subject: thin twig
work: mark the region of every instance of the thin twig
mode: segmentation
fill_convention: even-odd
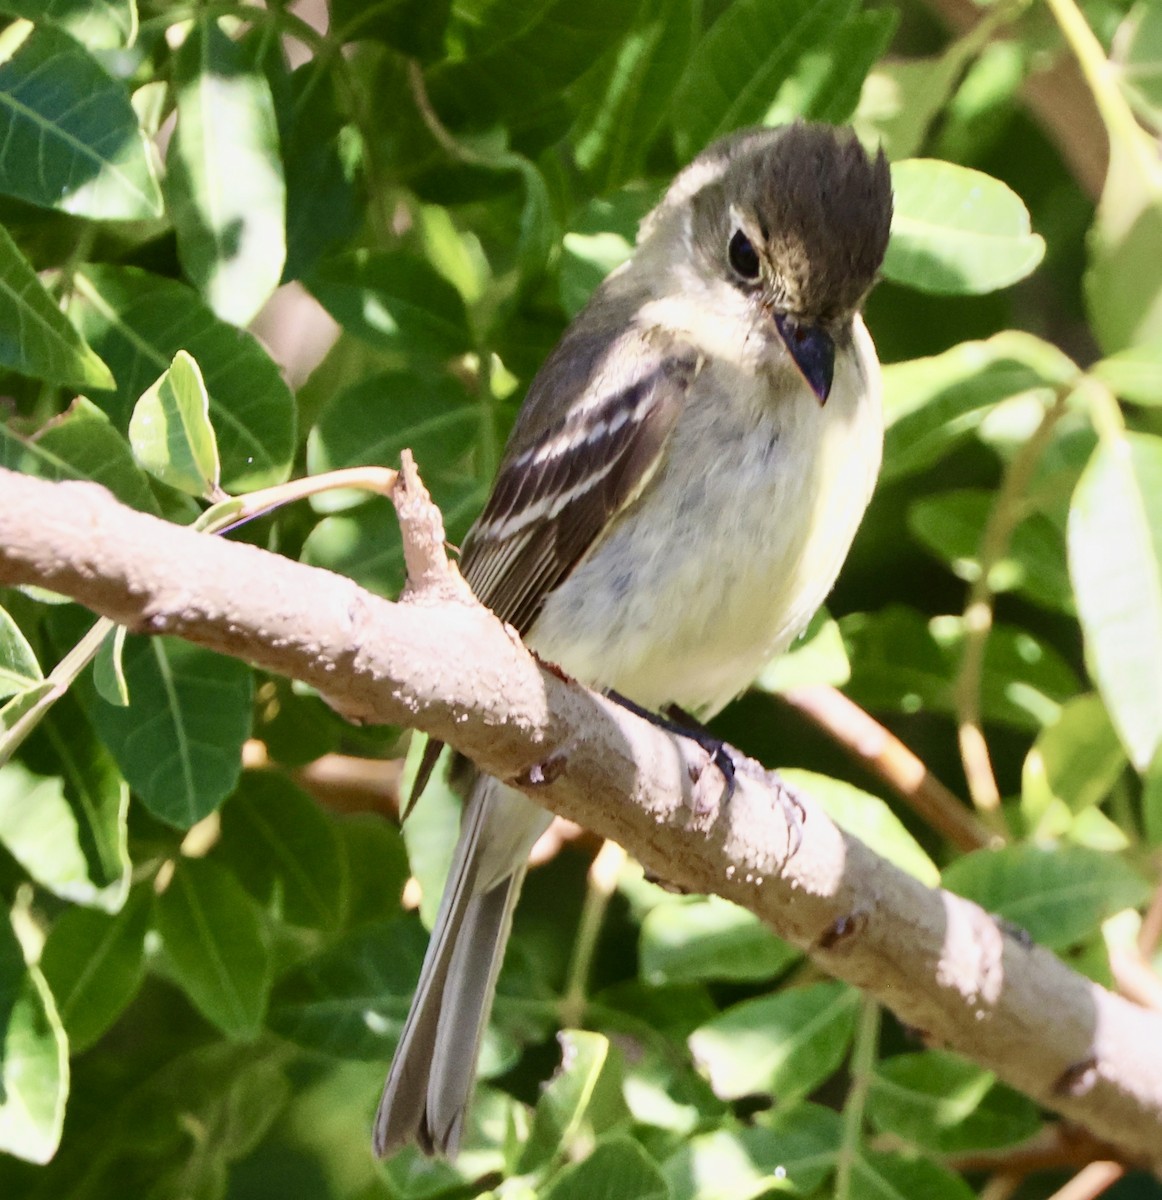
[[[780,697],[830,736],[857,761],[873,772],[907,802],[922,819],[959,849],[970,851],[986,846],[996,839],[946,785],[930,772],[922,761],[891,732],[836,688],[824,684],[789,689]]]
[[[626,859],[626,853],[617,843],[607,840],[591,864],[587,878],[587,889],[578,928],[566,986],[560,1004],[560,1018],[563,1028],[576,1027],[583,1021],[586,1008],[590,973],[606,911]]]
[[[1066,391],[1060,389],[1053,404],[1046,409],[1036,430],[1015,454],[1007,468],[981,539],[978,561],[979,572],[971,587],[964,615],[964,646],[960,667],[953,689],[961,757],[972,801],[992,830],[1002,836],[1008,835],[1000,810],[1000,795],[982,726],[981,697],[986,649],[993,622],[994,593],[992,583],[994,569],[1007,552],[1013,532],[1026,514],[1025,499],[1036,467],[1059,418],[1065,411]]]
[[[1106,1191],[1125,1175],[1126,1169],[1123,1164],[1111,1161],[1098,1161],[1091,1163],[1084,1168],[1065,1185],[1052,1195],[1048,1200],[1092,1200]]]

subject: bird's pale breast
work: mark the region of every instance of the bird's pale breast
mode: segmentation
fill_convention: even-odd
[[[526,639],[539,654],[590,685],[611,688],[650,708],[675,703],[699,715],[711,715],[744,689],[771,656],[787,647],[831,590],[872,492],[883,445],[878,366],[870,339],[858,317],[853,347],[838,358],[834,388],[822,406],[791,367],[778,371],[775,397],[766,376],[746,376],[729,367],[709,365],[694,386],[655,477],[549,599]],[[692,475],[691,462],[706,464]]]

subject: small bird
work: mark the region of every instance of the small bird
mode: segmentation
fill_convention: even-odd
[[[881,267],[893,215],[890,175],[883,153],[869,157],[850,131],[799,123],[736,133],[713,144],[678,174],[659,204],[643,221],[634,255],[603,282],[535,376],[512,432],[490,498],[464,544],[460,570],[478,598],[517,630],[538,655],[581,681],[656,712],[672,705],[706,720],[746,688],[761,668],[800,633],[833,586],[875,486],[883,440],[879,363],[859,310]],[[377,1112],[372,1145],[380,1157],[414,1141],[427,1154],[455,1155],[463,1132],[480,1046],[530,849],[551,820],[542,808],[494,779],[479,775],[468,794],[458,842],[419,982]]]

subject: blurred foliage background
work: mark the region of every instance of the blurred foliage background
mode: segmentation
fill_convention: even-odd
[[[887,436],[883,480],[836,591],[805,639],[715,723],[722,736],[803,783],[836,818],[906,870],[983,902],[1103,984],[1162,1009],[1162,419],[1162,6],[1155,0],[406,0],[187,4],[126,0],[0,0],[0,465],[49,477],[96,479],[137,509],[216,531],[239,518],[238,496],[278,505],[231,535],[336,570],[391,596],[403,582],[398,533],[388,504],[349,487],[285,506],[287,480],[363,464],[393,466],[410,446],[456,542],[478,512],[527,381],[598,280],[629,253],[637,223],[678,168],[722,132],[801,117],[849,123],[891,157],[898,206],[889,256],[865,314],[885,365]],[[0,1074],[0,1194],[11,1197],[406,1198],[477,1195],[737,1200],[788,1192],[802,1196],[1050,1197],[1103,1149],[971,1064],[935,1050],[725,901],[671,895],[579,831],[555,827],[526,886],[485,1052],[472,1132],[457,1164],[370,1157],[369,1122],[415,979],[456,828],[456,799],[437,783],[401,832],[396,808],[410,744],[403,730],[348,728],[309,691],[168,639],[121,638],[53,595],[30,590],[0,596]],[[929,776],[853,751],[862,709],[907,744]],[[1157,1181],[1114,1164],[1083,1177],[1075,1195],[1162,1197]]]

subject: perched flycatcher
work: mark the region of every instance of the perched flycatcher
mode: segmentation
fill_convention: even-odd
[[[810,123],[742,132],[715,143],[683,170],[642,225],[634,256],[606,279],[551,353],[527,393],[487,505],[465,542],[460,569],[480,600],[517,629],[538,655],[594,688],[610,689],[651,710],[674,704],[702,719],[714,715],[800,633],[832,587],[873,491],[883,448],[878,356],[858,311],[885,256],[892,211],[889,171],[882,153],[871,159],[850,133]],[[374,1148],[381,1157],[412,1141],[428,1153],[455,1154],[462,1134],[480,1046],[530,849],[551,819],[543,809],[495,780],[481,776],[471,788],[455,853],[417,990],[375,1118]]]

